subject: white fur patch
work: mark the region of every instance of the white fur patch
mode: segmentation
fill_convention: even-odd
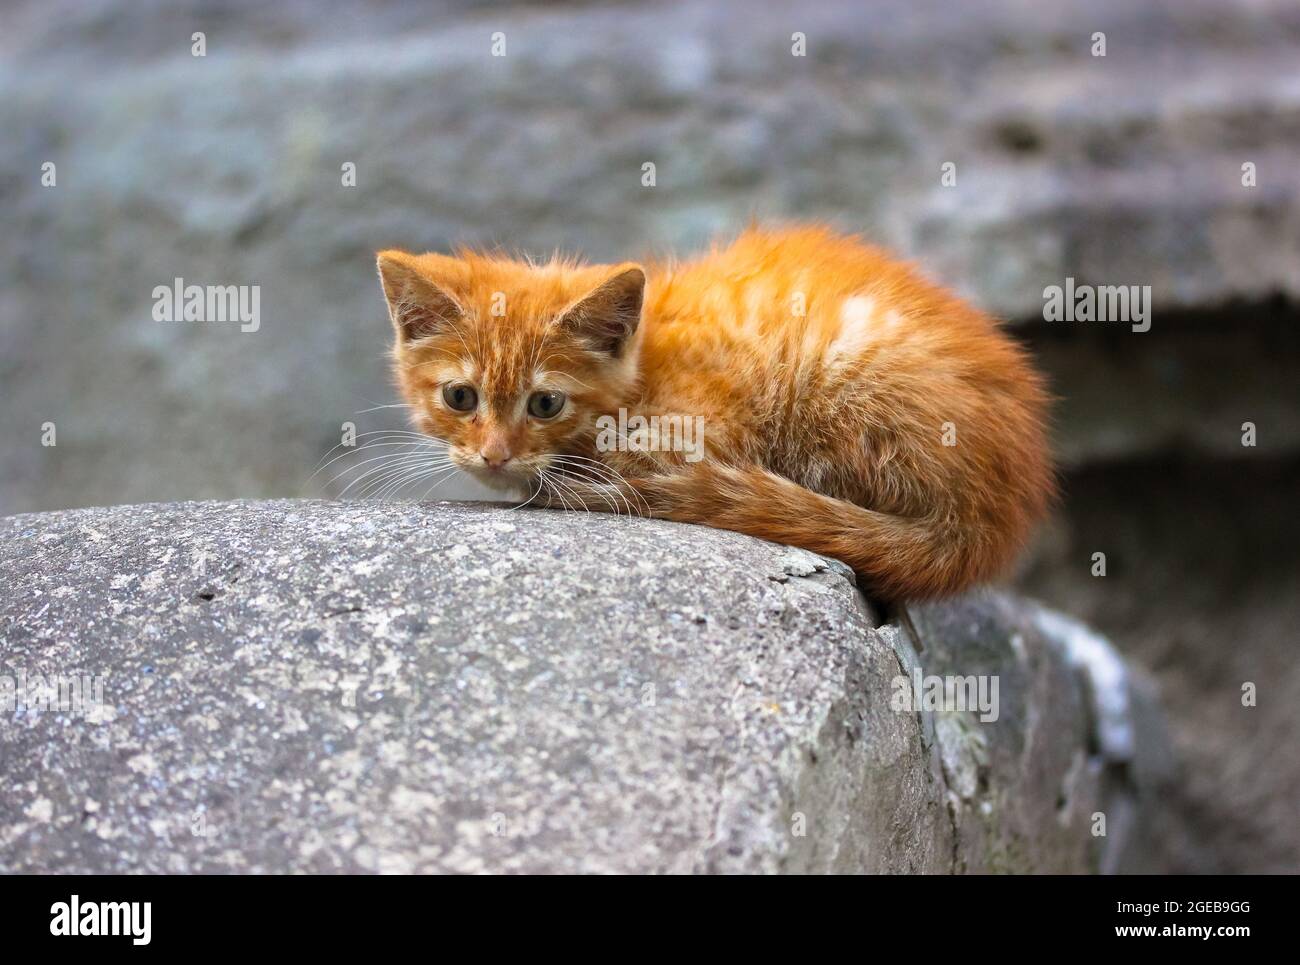
[[[873,335],[878,329],[878,323],[875,298],[863,295],[848,297],[840,308],[840,332],[827,348],[826,356],[827,362],[833,365],[846,363],[859,357],[869,343]]]

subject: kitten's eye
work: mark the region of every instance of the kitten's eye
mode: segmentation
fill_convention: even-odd
[[[527,408],[530,415],[539,419],[550,419],[556,416],[563,409],[566,399],[563,393],[555,391],[540,391],[532,394],[529,399]]]
[[[443,399],[449,408],[459,412],[468,412],[474,410],[477,405],[477,394],[472,387],[462,383],[449,383],[444,386],[442,393]]]

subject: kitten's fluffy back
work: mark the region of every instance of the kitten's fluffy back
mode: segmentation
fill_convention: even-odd
[[[704,413],[710,459],[731,466],[757,466],[826,496],[890,516],[927,521],[930,540],[962,549],[937,568],[917,560],[933,545],[894,559],[864,531],[853,553],[844,548],[855,538],[828,540],[817,524],[731,523],[713,500],[698,516],[724,526],[828,552],[874,573],[873,582],[895,596],[930,596],[996,575],[1010,563],[1053,497],[1054,487],[1045,427],[1048,393],[1025,352],[990,318],[879,249],[820,227],[746,231],[737,239],[653,282],[647,300],[642,369],[647,409]],[[804,512],[836,512],[825,505]]]

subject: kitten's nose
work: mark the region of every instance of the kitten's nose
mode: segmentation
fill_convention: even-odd
[[[480,457],[489,469],[498,470],[505,466],[511,458],[511,453],[503,440],[493,439],[483,445],[480,451]]]

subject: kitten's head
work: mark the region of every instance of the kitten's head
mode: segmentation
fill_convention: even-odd
[[[447,443],[451,461],[498,489],[528,485],[560,455],[588,451],[596,434],[595,420],[625,404],[636,383],[637,338],[645,281],[644,273],[638,265],[586,266],[558,261],[540,265],[467,252],[452,256],[384,251],[378,255],[379,273],[396,333],[394,357],[397,382],[418,429]]]

